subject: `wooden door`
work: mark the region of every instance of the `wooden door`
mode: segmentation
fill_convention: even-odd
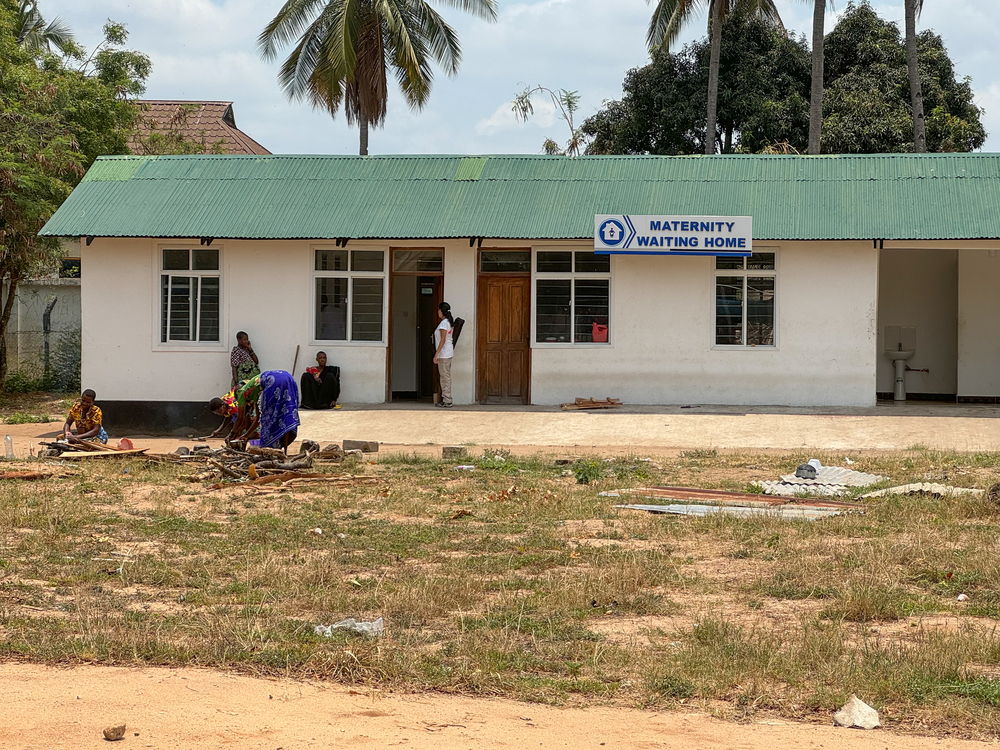
[[[477,394],[480,403],[497,404],[530,404],[530,276],[482,275],[478,279],[477,328]]]

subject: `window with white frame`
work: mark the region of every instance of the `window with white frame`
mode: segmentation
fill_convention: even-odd
[[[609,342],[610,287],[610,255],[599,255],[591,251],[538,250],[535,255],[535,339],[537,343],[605,344]]]
[[[220,313],[221,279],[219,249],[207,248],[163,248],[160,252],[160,270],[161,316],[160,343],[188,342],[193,343],[220,343]]]
[[[383,338],[383,304],[385,292],[385,251],[376,250],[316,249],[314,254],[315,340],[321,341],[381,342]]]
[[[772,251],[755,252],[749,257],[716,257],[714,280],[715,288],[715,344],[721,346],[774,347],[775,340],[776,253]]]

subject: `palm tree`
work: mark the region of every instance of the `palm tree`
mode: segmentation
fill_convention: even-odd
[[[821,150],[821,139],[823,115],[824,75],[824,39],[825,13],[827,0],[814,0],[812,38],[812,69],[808,147],[808,154],[819,154]],[[831,7],[834,5],[830,0]]]
[[[647,45],[651,52],[660,47],[668,49],[675,41],[681,30],[703,6],[708,5],[710,14],[709,30],[711,37],[705,145],[705,155],[712,155],[716,152],[718,87],[721,50],[722,24],[727,16],[738,11],[743,11],[761,16],[780,28],[784,28],[773,0],[657,0],[647,33]]]
[[[430,62],[435,61],[450,75],[457,72],[461,58],[461,49],[455,30],[424,0],[287,0],[260,35],[257,42],[264,59],[276,58],[280,47],[295,41],[295,46],[281,66],[278,80],[291,99],[304,99],[334,115],[342,105],[349,124],[359,124],[360,155],[368,155],[368,126],[379,126],[385,121],[388,95],[387,73],[390,67],[408,104],[415,109],[421,108],[428,100],[433,74]],[[439,0],[443,3],[491,21],[496,19],[496,0]]]
[[[15,30],[17,43],[34,54],[45,52],[51,52],[54,48],[64,55],[69,54],[76,49],[75,39],[68,25],[58,17],[47,23],[37,8],[37,0],[21,0],[18,7]]]
[[[927,151],[922,89],[919,72],[916,27],[916,20],[922,10],[923,0],[904,0],[905,14],[905,34],[908,74],[911,97],[911,104],[914,132],[914,152],[921,153]]]

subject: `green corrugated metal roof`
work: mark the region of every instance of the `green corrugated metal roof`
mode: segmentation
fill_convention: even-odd
[[[586,238],[592,236],[594,214],[753,215],[756,239],[953,239],[1000,238],[1000,154],[888,154],[832,156],[615,156],[570,158],[558,156],[377,156],[371,157],[284,155],[254,156],[102,156],[42,230],[46,236],[267,238],[279,239],[480,237],[530,239]]]

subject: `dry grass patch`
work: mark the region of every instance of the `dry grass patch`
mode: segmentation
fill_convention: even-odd
[[[260,494],[243,488],[211,493],[186,481],[184,468],[139,462],[88,464],[70,479],[0,485],[0,655],[49,662],[199,665],[395,688],[456,691],[551,702],[671,705],[681,701],[723,715],[745,717],[762,713],[822,720],[852,691],[879,708],[888,726],[942,732],[960,715],[967,735],[985,737],[1000,729],[1000,641],[992,619],[1000,616],[1000,510],[983,500],[888,497],[867,504],[867,512],[811,523],[762,518],[674,518],[617,510],[600,490],[654,483],[743,490],[749,481],[790,472],[803,457],[781,453],[696,451],[650,461],[580,459],[569,478],[547,459],[492,452],[470,460],[476,471],[458,474],[451,463],[400,455],[354,469],[379,476],[377,486]],[[988,487],[1000,466],[998,456],[914,451],[857,455],[855,467],[904,481],[960,479],[963,484]],[[316,636],[312,627],[348,617],[385,617],[388,633],[378,641]],[[819,455],[823,463],[838,464],[843,456]]]

